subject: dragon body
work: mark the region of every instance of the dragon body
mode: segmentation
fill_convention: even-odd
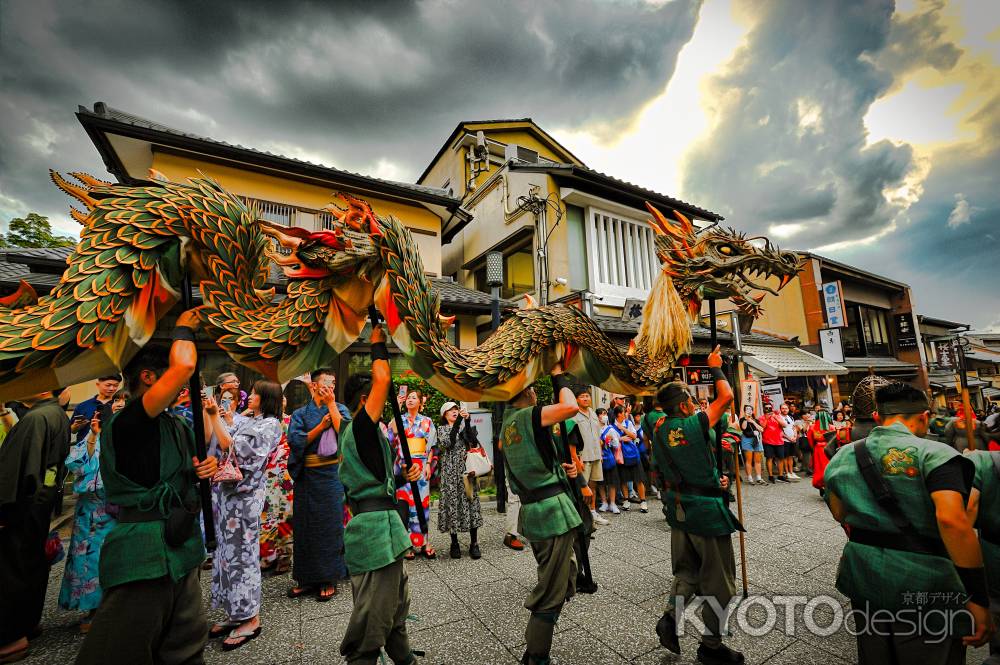
[[[399,219],[378,217],[366,202],[341,194],[346,207],[329,207],[335,219],[332,230],[315,232],[276,226],[260,220],[256,208],[207,178],[174,184],[158,176],[141,187],[112,184],[75,173],[78,185],[53,172],[53,182],[87,208],[70,212],[84,227],[58,287],[33,303],[21,298],[0,305],[0,399],[10,399],[82,381],[122,368],[179,300],[185,273],[201,291],[203,329],[235,360],[279,381],[328,365],[361,334],[371,303],[381,311],[394,341],[417,373],[450,397],[467,401],[508,399],[559,363],[580,379],[619,393],[648,394],[664,379],[675,358],[686,351],[690,341],[689,316],[698,313],[702,297],[729,297],[746,313],[759,314],[759,300],[750,296],[755,273],[779,276],[782,287],[799,270],[799,257],[718,228],[699,234],[681,214],[672,222],[650,206],[661,270],[647,306],[642,329],[628,350],[618,346],[580,311],[565,304],[516,310],[480,347],[462,350],[447,341],[449,319],[440,315],[440,304],[427,283],[415,242]],[[281,299],[266,287],[271,261],[278,263],[288,278],[287,294]],[[272,252],[272,238],[291,253]]]

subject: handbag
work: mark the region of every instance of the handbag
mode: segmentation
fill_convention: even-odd
[[[493,470],[493,466],[489,460],[484,449],[481,446],[468,449],[466,457],[466,474],[474,474],[477,478],[489,475]]]
[[[243,480],[243,475],[236,463],[235,453],[231,444],[223,460],[218,469],[212,478],[212,483],[236,483]]]

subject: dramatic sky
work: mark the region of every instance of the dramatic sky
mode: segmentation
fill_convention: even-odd
[[[594,168],[720,212],[741,231],[768,234],[786,247],[813,251],[912,285],[919,313],[1000,327],[1000,8],[995,1],[786,0],[559,1],[314,3],[230,2],[2,0],[0,15],[0,224],[33,210],[48,215],[63,232],[77,232],[66,214],[69,201],[47,182],[47,168],[103,173],[103,165],[72,113],[98,100],[181,130],[399,181],[415,179],[458,120],[530,116]]]

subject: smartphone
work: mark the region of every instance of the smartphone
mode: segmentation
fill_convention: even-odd
[[[408,386],[404,384],[399,387],[399,392],[398,394],[399,398],[404,399],[406,398],[408,391]]]
[[[209,398],[213,397],[215,388],[214,386],[204,386],[201,392],[203,398]]]

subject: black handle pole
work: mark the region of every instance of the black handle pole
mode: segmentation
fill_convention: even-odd
[[[404,426],[401,411],[397,399],[396,389],[390,373],[390,391],[389,400],[393,414],[396,427],[396,439],[399,446],[404,463],[407,468],[412,467],[412,460],[406,439]],[[417,480],[408,481],[413,497],[417,516],[421,532],[425,537],[428,533],[427,521],[423,508],[422,501]],[[369,309],[369,314],[373,327],[380,323],[380,316],[373,304]]]
[[[200,357],[196,356],[195,370],[190,379],[189,386],[189,393],[193,418],[192,422],[194,433],[196,454],[199,460],[204,460],[207,456],[206,440],[201,399],[200,370]],[[201,479],[199,484],[206,550],[211,553],[215,550],[217,545],[215,532],[210,483],[208,479]],[[182,301],[184,309],[188,310],[192,307],[191,282],[189,274],[185,274],[182,283]]]
[[[578,531],[580,558],[580,569],[584,576],[587,585],[587,589],[577,589],[585,593],[595,593],[597,589],[596,583],[594,582],[589,558],[588,543],[590,536],[582,526]],[[559,424],[560,435],[563,443],[560,456],[563,463],[571,464],[573,463],[569,448],[569,442],[567,429],[565,421]],[[589,510],[583,499],[581,490],[576,478],[568,478],[571,487],[573,499],[579,510]],[[559,395],[561,388],[560,382],[553,380],[554,402],[559,402]]]
[[[716,436],[716,461],[718,474],[721,477],[725,471],[724,466],[723,453],[724,453],[722,440],[724,431],[721,417],[714,425],[714,429]],[[710,354],[715,349],[718,344],[717,317],[716,310],[716,300],[710,297],[709,302],[710,332],[710,345],[711,349]]]

